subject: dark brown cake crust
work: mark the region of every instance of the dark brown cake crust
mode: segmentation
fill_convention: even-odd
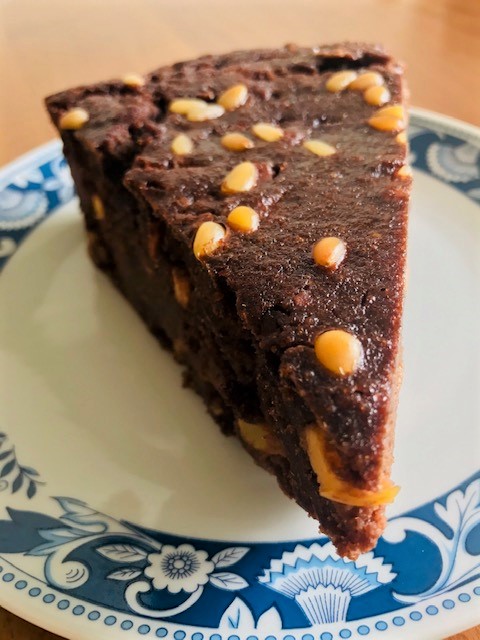
[[[358,91],[328,92],[324,82],[341,69],[380,72],[395,104],[403,104],[402,68],[379,48],[350,44],[311,49],[288,46],[279,50],[250,51],[200,59],[164,67],[147,76],[144,86],[130,87],[118,81],[69,90],[46,99],[54,125],[72,106],[86,109],[90,119],[80,130],[60,130],[85,217],[92,257],[109,274],[158,337],[187,367],[187,380],[204,397],[211,413],[227,434],[235,431],[236,420],[268,424],[287,455],[267,455],[246,445],[257,461],[275,474],[284,491],[320,522],[321,529],[331,537],[341,554],[353,557],[373,547],[384,526],[384,506],[353,507],[320,497],[317,478],[305,449],[304,428],[321,423],[341,463],[337,474],[355,488],[376,492],[389,475],[399,363],[399,342],[404,283],[407,211],[410,180],[396,175],[406,160],[406,148],[389,132],[374,130],[367,122],[377,108],[367,105]],[[358,338],[364,349],[363,366],[351,376],[334,376],[318,362],[313,347],[317,334],[332,328],[344,329]],[[260,226],[254,234],[228,233],[222,247],[204,261],[196,260],[191,248],[199,224],[210,219],[225,225],[228,213],[237,205],[250,205],[260,216]],[[247,104],[214,120],[193,123],[167,109],[172,99],[187,96],[214,102],[222,91],[240,82],[249,87]],[[280,125],[286,134],[275,144],[256,139],[254,148],[237,153],[222,147],[220,137],[230,131],[249,133],[253,124],[264,121]],[[259,173],[258,185],[248,193],[224,195],[219,188],[226,173],[244,159],[255,163]],[[312,259],[312,245],[324,236],[339,236],[347,245],[347,257],[337,270],[322,270]],[[336,147],[337,153],[323,159],[305,150],[301,143],[306,138],[319,138]],[[192,138],[195,150],[190,155],[177,156],[170,150],[173,136],[183,132]],[[104,212],[96,212],[92,196],[100,197]],[[187,301],[179,299],[178,286],[182,287]]]

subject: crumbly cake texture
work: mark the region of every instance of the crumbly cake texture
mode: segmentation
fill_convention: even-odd
[[[49,97],[46,102],[52,121],[59,129],[85,217],[90,255],[98,266],[106,271],[159,339],[186,368],[186,382],[202,395],[210,412],[226,434],[236,434],[257,462],[275,475],[283,491],[320,522],[320,529],[334,541],[339,554],[354,558],[373,547],[385,526],[385,504],[393,500],[397,489],[390,482],[395,411],[400,377],[400,337],[404,282],[408,201],[411,180],[406,161],[403,67],[377,46],[341,44],[314,48],[285,47],[277,50],[244,51],[174,64],[143,77],[132,73],[120,80],[76,88]]]

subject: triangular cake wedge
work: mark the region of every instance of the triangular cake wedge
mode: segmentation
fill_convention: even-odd
[[[60,132],[85,216],[90,252],[96,264],[107,272],[159,339],[185,364],[187,381],[198,392],[225,433],[236,433],[255,460],[276,476],[282,489],[313,517],[342,554],[353,558],[374,546],[385,525],[384,506],[394,499],[397,489],[390,480],[396,404],[401,375],[400,338],[403,297],[410,174],[406,164],[405,111],[402,67],[379,47],[343,44],[313,48],[286,47],[281,49],[239,52],[179,63],[142,77],[131,74],[120,80],[70,90],[47,98],[48,111]]]

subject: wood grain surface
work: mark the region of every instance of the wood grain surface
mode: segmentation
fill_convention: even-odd
[[[164,64],[210,52],[214,53],[241,48],[275,46],[290,42],[313,44],[347,39],[382,42],[407,64],[412,103],[480,125],[480,0],[0,0],[0,165],[55,136],[41,104],[44,96],[70,86],[120,76],[129,71],[147,71]],[[0,640],[53,640],[57,637],[0,610]],[[480,627],[455,636],[455,640],[480,640]]]

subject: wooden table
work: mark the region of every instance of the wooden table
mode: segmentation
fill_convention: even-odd
[[[69,86],[123,75],[127,71],[146,71],[163,64],[209,52],[218,52],[239,48],[274,46],[289,42],[307,44],[352,39],[384,42],[396,55],[407,61],[413,104],[435,110],[480,125],[480,83],[478,79],[480,54],[480,0],[69,0],[0,0],[0,165],[54,136],[41,103],[44,96]],[[54,640],[54,636],[38,629],[0,610],[0,640]],[[480,640],[479,627],[456,636],[454,640]]]

